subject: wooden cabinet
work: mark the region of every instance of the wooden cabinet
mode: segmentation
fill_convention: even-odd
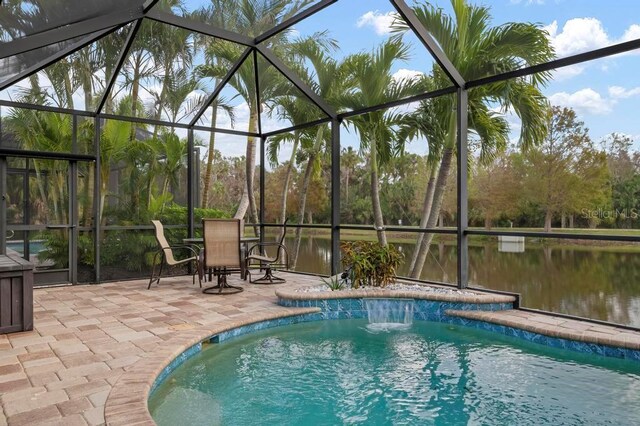
[[[0,255],[0,334],[15,332],[33,330],[33,264],[21,258],[12,256]]]

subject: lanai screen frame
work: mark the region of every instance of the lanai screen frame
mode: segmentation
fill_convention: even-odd
[[[95,167],[100,168],[100,132],[101,120],[109,119],[186,129],[188,144],[187,173],[188,179],[188,236],[194,236],[195,177],[194,173],[197,169],[194,159],[194,130],[260,138],[260,188],[259,225],[261,238],[266,227],[281,227],[281,224],[264,223],[265,197],[265,143],[269,137],[327,123],[331,123],[331,225],[287,225],[293,227],[329,228],[331,232],[331,275],[337,274],[340,269],[340,229],[361,229],[372,230],[371,226],[340,225],[340,125],[347,118],[440,96],[455,94],[457,121],[457,221],[455,229],[386,226],[386,230],[417,233],[455,234],[457,242],[457,288],[468,288],[468,239],[470,235],[495,236],[507,236],[628,242],[640,242],[640,236],[583,233],[573,234],[544,232],[468,229],[468,178],[467,174],[468,144],[467,102],[469,89],[484,85],[553,70],[626,52],[640,48],[640,39],[633,40],[472,81],[465,81],[458,71],[404,0],[388,0],[449,78],[453,86],[402,99],[353,111],[338,113],[310,88],[276,56],[261,43],[337,2],[339,0],[322,0],[255,38],[249,37],[205,23],[153,9],[159,0],[146,0],[140,7],[83,21],[4,43],[0,59],[26,52],[54,43],[84,36],[80,41],[52,55],[2,84],[2,90],[105,36],[133,23],[117,62],[117,68],[107,83],[105,92],[95,112],[84,111],[0,100],[0,106],[69,114],[77,121],[77,117],[90,117],[94,119],[96,155],[61,154],[36,152],[0,148],[0,156],[43,157],[95,162]],[[144,18],[246,46],[240,58],[219,83],[189,124],[108,114],[102,112],[108,94],[115,82]],[[260,125],[257,133],[200,126],[198,121],[245,59],[259,53],[277,69],[316,106],[325,113],[326,118],[269,132],[263,132]],[[100,282],[100,240],[95,238],[96,282]],[[96,218],[92,230],[98,235],[100,231],[100,221],[98,217],[98,197],[94,197],[94,213]],[[0,220],[0,233],[6,232],[6,220]],[[100,187],[100,174],[95,173],[95,188]],[[0,244],[0,253],[5,253],[6,243],[4,238]]]

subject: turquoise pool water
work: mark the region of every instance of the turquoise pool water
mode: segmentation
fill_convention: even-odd
[[[256,425],[283,425],[387,424],[434,425],[493,424],[499,425],[588,424],[640,425],[640,363],[587,355],[551,348],[488,332],[457,326],[428,322],[415,322],[409,330],[370,331],[365,320],[336,320],[305,323],[265,330],[206,347],[171,374],[151,395],[148,405],[154,419],[159,425]]]
[[[29,250],[31,254],[36,254],[43,250],[44,250],[45,246],[43,241],[39,240],[29,241]],[[7,241],[6,247],[11,249],[21,254],[24,254],[24,243],[21,241]]]

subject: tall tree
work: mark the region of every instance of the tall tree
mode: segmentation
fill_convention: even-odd
[[[475,165],[470,181],[469,194],[469,202],[471,207],[482,215],[485,228],[490,229],[494,221],[504,215],[513,216],[517,213],[518,200],[522,195],[522,183],[515,168],[511,153],[505,153],[498,156],[490,162]]]
[[[286,0],[242,0],[238,2],[214,2],[215,10],[224,24],[224,28],[253,37],[258,36],[297,13],[312,2],[311,0],[298,0],[293,2]],[[261,112],[261,106],[257,104],[257,92],[253,61],[247,60],[232,79],[230,83],[243,98],[249,107],[249,132],[257,132],[258,117]],[[249,209],[252,220],[257,221],[257,209],[254,192],[256,141],[256,137],[248,136],[247,140],[246,159],[246,186],[234,217],[243,218]],[[202,67],[201,71],[203,76],[221,78],[234,63],[240,55],[243,47],[223,44],[221,48],[217,48],[210,54],[217,55],[222,59],[220,63],[221,67],[214,63]],[[273,76],[263,71],[259,77],[261,101],[268,100],[272,95],[274,80]],[[284,31],[266,41],[268,47],[275,49],[288,41],[288,31]],[[270,68],[269,73],[275,72]]]
[[[544,213],[544,231],[549,232],[552,226],[552,220],[559,215],[574,214],[585,208],[601,205],[607,197],[607,170],[605,157],[595,149],[584,123],[578,119],[574,110],[553,106],[546,115],[548,132],[542,144],[525,152],[526,170],[524,185],[528,198],[537,204]]]
[[[397,39],[387,41],[371,54],[362,53],[351,56],[345,62],[356,89],[344,97],[344,106],[356,110],[400,99],[416,93],[419,86],[415,79],[394,79],[391,72],[393,65],[398,61],[405,61],[409,59],[409,47]],[[393,111],[375,111],[370,113],[352,117],[349,122],[359,134],[361,151],[367,150],[369,155],[368,162],[370,169],[370,187],[375,225],[379,243],[387,245],[385,225],[380,202],[380,169],[393,157],[403,151],[402,139],[398,138],[397,126],[402,123],[402,115]]]
[[[430,32],[444,52],[466,81],[470,81],[527,66],[549,61],[554,55],[546,31],[534,23],[508,23],[492,27],[489,7],[471,5],[465,0],[451,0],[453,15],[449,15],[442,9],[427,3],[420,3],[413,7],[419,20]],[[546,132],[545,125],[546,100],[538,88],[548,77],[547,72],[486,85],[468,91],[468,121],[470,131],[475,133],[481,141],[483,157],[492,155],[503,150],[507,144],[509,125],[503,117],[493,111],[497,105],[503,112],[513,110],[522,120],[520,143],[524,148],[542,142]],[[437,171],[432,188],[433,196],[426,195],[421,222],[428,229],[436,226],[455,152],[456,140],[456,120],[454,99],[450,97],[441,97],[434,100],[426,101],[428,113],[436,113],[435,119],[441,122],[443,132],[434,143],[440,146]],[[420,276],[434,234],[420,236],[410,275],[416,279]],[[444,87],[452,84],[437,65],[433,73],[435,87]],[[401,31],[407,29],[406,24],[397,21],[396,28]]]

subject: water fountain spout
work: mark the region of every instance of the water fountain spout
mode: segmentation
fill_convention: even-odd
[[[405,329],[411,327],[413,321],[414,311],[414,299],[387,299],[369,298],[364,300],[364,305],[367,311],[369,323],[368,328],[374,330]]]

